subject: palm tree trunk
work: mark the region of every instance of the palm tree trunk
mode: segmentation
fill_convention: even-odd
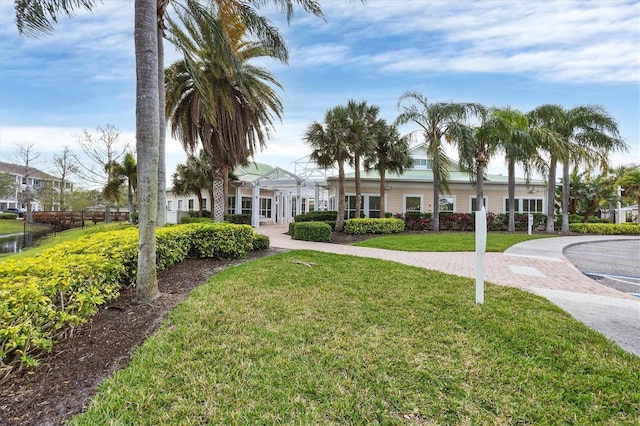
[[[135,0],[135,28],[134,32],[137,82],[136,111],[136,141],[138,161],[139,238],[135,302],[140,303],[148,303],[159,297],[156,269],[156,226],[158,198],[158,143],[159,139],[158,60],[157,21],[156,0]]]
[[[211,215],[215,222],[224,222],[224,182],[223,170],[224,166],[215,161],[211,161],[211,168],[213,179],[213,197],[211,201]]]
[[[555,209],[555,191],[556,171],[557,159],[551,156],[548,176],[547,193],[547,212],[546,233],[554,233]]]
[[[515,232],[515,160],[510,159],[508,163],[508,203],[509,207],[508,218],[508,232]]]
[[[202,194],[200,190],[199,189],[196,193],[196,196],[198,200],[199,204],[199,208],[198,217],[202,218],[203,216],[203,209],[204,211],[203,204],[203,199]]]
[[[440,228],[439,217],[440,210],[439,209],[439,200],[440,196],[439,191],[439,175],[434,169],[433,174],[433,190],[434,192],[433,197],[433,201],[434,205],[433,206],[432,231],[439,232]]]
[[[386,178],[386,172],[384,168],[381,168],[379,173],[380,177],[380,218],[385,218],[385,208],[386,210],[385,201]]]
[[[133,223],[132,215],[133,215],[135,207],[134,203],[133,192],[132,184],[130,180],[128,178],[128,202],[130,222]]]
[[[569,194],[570,190],[569,183],[569,161],[565,160],[563,163],[562,193],[562,221],[561,232],[569,232],[569,218],[568,220],[569,212],[568,208],[569,206]]]
[[[484,182],[484,162],[481,161],[477,163],[476,189],[476,211],[480,211],[484,204],[483,196]]]
[[[223,185],[224,196],[223,194],[224,202],[223,210],[226,214],[228,208],[229,186],[229,176],[230,170],[229,166],[225,164],[223,167],[223,176],[224,180]]]
[[[344,160],[338,160],[338,178],[339,184],[337,198],[338,196],[338,211],[336,221],[335,231],[339,232],[343,232],[344,228],[345,214],[345,179],[344,164]]]
[[[360,173],[360,159],[358,155],[356,155],[354,160],[355,172],[355,190],[356,194],[355,207],[354,218],[360,218],[361,214],[361,184]]]
[[[164,62],[163,31],[162,22],[158,22],[157,32],[158,42],[158,96],[159,114],[158,161],[158,191],[157,214],[157,226],[164,226],[166,223],[166,163],[165,159],[166,143],[166,129],[165,106],[165,85]],[[158,13],[164,14],[164,10],[158,10]],[[159,2],[158,7],[161,7]]]

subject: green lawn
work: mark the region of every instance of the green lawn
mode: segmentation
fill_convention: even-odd
[[[379,248],[393,250],[416,252],[462,252],[475,251],[475,233],[471,232],[442,232],[438,233],[409,234],[380,236],[353,244],[359,246]],[[554,237],[552,234],[535,234],[531,235],[523,234],[517,234],[497,233],[489,232],[487,235],[487,241],[486,252],[502,252],[511,246],[520,242],[532,239]]]
[[[24,229],[24,224],[22,220],[10,219],[2,219],[0,222],[0,236],[5,235],[11,234],[22,233]]]
[[[541,297],[512,288],[487,285],[485,305],[474,304],[474,280],[385,261],[305,251],[294,251],[244,263],[223,271],[198,288],[166,318],[159,331],[136,350],[129,365],[101,385],[87,412],[71,419],[72,425],[333,424],[581,424],[638,424],[640,417],[640,358],[627,353]]]

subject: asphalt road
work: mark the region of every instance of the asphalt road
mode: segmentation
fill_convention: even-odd
[[[583,243],[570,246],[565,249],[563,254],[573,265],[586,275],[608,286],[623,292],[635,295],[640,297],[640,239],[624,240],[593,242]]]

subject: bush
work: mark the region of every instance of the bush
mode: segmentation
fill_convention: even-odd
[[[268,249],[270,245],[270,240],[268,236],[260,234],[254,234],[252,245],[252,250],[255,251],[259,251]]]
[[[199,210],[189,210],[188,213],[189,217],[195,218],[200,217],[200,215]],[[205,218],[212,218],[212,216],[211,211],[207,210],[203,210],[203,214],[202,217]]]
[[[294,228],[297,223],[295,222],[291,222],[288,224],[288,228],[287,235],[293,236],[294,234]]]
[[[376,218],[370,219],[354,219],[347,219],[345,222],[344,232],[348,234],[352,234],[356,235],[361,234],[389,234],[403,231],[405,227],[405,223],[402,219],[392,218],[386,219],[388,218],[380,219]]]
[[[116,298],[121,287],[135,283],[138,251],[138,230],[133,227],[91,234],[74,241],[60,244],[44,251],[40,255],[16,261],[9,259],[0,264],[0,383],[13,371],[19,370],[23,367],[37,365],[37,355],[41,352],[50,350],[54,343],[62,338],[74,327],[84,322],[97,312],[98,306]],[[255,234],[251,226],[223,223],[196,223],[159,228],[157,232],[157,269],[163,269],[181,261],[190,254],[202,257],[232,258],[245,257],[248,251],[264,249],[270,245],[268,237]]]
[[[337,211],[315,211],[295,216],[294,220],[295,222],[324,221],[331,221],[335,222],[337,219]]]
[[[397,213],[394,217],[398,219],[402,219],[405,223],[405,230],[425,230],[430,229],[432,218],[432,213],[407,212],[407,214]]]
[[[224,221],[227,222],[236,224],[240,224],[251,225],[251,214],[225,214],[224,217]]]
[[[640,235],[640,225],[632,223],[615,224],[595,223],[570,223],[569,228],[570,232],[597,234],[600,235]]]
[[[331,226],[323,222],[301,222],[299,223],[295,223],[294,227],[293,238],[297,240],[321,242],[331,241],[332,230]]]
[[[182,224],[203,223],[212,223],[215,221],[209,217],[208,217],[186,216],[181,218],[180,223]]]
[[[4,213],[0,212],[0,220],[10,220],[10,219],[14,220],[18,218],[18,214],[14,213]]]

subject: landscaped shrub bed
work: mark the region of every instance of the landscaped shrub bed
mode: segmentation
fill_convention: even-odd
[[[63,243],[44,251],[39,255],[17,261],[10,259],[0,263],[0,383],[12,372],[27,366],[37,365],[37,353],[50,350],[54,343],[64,337],[75,326],[84,322],[97,312],[98,306],[116,298],[122,286],[134,284],[137,266],[138,236],[137,228],[129,228],[89,235],[72,242]],[[224,259],[245,257],[248,251],[269,248],[269,239],[265,236],[256,236],[251,226],[223,223],[197,223],[160,228],[157,231],[157,268],[164,269],[181,261],[188,256],[213,257]]]
[[[609,224],[607,223],[570,223],[569,228],[571,232],[607,235],[623,235],[627,234],[636,235],[640,235],[640,225],[636,223]]]
[[[323,222],[300,222],[298,223],[294,223],[293,232],[293,239],[307,241],[322,242],[331,241],[332,230],[331,226]]]
[[[237,224],[242,224],[251,225],[251,214],[225,214],[224,217],[225,222],[227,222]]]
[[[18,215],[14,213],[6,213],[0,212],[0,220],[7,219],[5,220],[9,220],[13,219],[13,220],[17,219]]]
[[[298,222],[321,221],[319,222],[328,221],[337,221],[337,211],[316,211],[294,216],[294,221]]]
[[[432,218],[432,214],[430,213],[408,212],[404,214],[398,213],[393,217],[403,220],[405,224],[405,230],[425,230],[430,229]]]
[[[401,232],[405,230],[405,223],[402,219],[394,218],[376,218],[366,219],[353,218],[345,221],[344,232],[348,234],[358,235],[363,234],[387,234]]]

